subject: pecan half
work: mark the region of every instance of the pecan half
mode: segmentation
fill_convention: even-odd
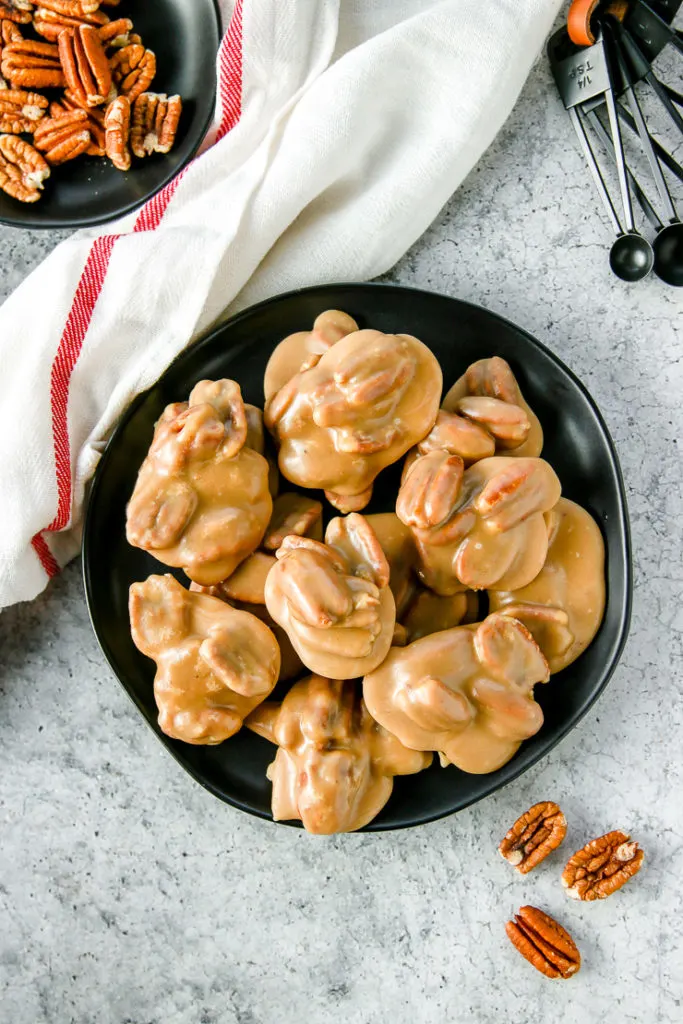
[[[60,87],[65,84],[64,75],[59,61],[58,48],[52,44],[29,40],[23,40],[6,46],[2,49],[2,61],[0,67],[2,73],[11,83],[13,87],[41,88]]]
[[[53,43],[57,43],[59,35],[65,29],[74,31],[82,24],[88,24],[99,28],[106,26],[109,22],[108,16],[103,12],[98,10],[93,13],[70,17],[39,6],[35,13],[33,25],[36,32]]]
[[[0,44],[3,46],[22,41],[23,37],[17,23],[3,18],[3,9],[0,5]]]
[[[39,152],[27,142],[15,135],[0,135],[0,189],[19,201],[31,203],[40,198],[40,191],[43,187],[43,182],[50,174],[50,168]]]
[[[33,4],[30,0],[0,0],[0,18],[20,24],[29,24],[32,18]]]
[[[112,89],[112,78],[107,58],[97,31],[93,26],[80,25],[75,32],[63,31],[58,39],[59,55],[67,85],[83,106],[94,107],[108,100]]]
[[[105,144],[106,154],[118,170],[125,171],[129,170],[131,165],[131,157],[129,146],[131,111],[131,106],[127,97],[119,96],[108,107],[105,116]]]
[[[37,33],[53,42],[57,42],[59,33],[65,29],[74,31],[82,24],[88,24],[99,28],[108,24],[110,19],[104,12],[99,10],[88,14],[83,13],[71,16],[41,6],[36,9],[34,16],[33,26]]]
[[[154,153],[168,153],[173,145],[182,109],[182,102],[179,94],[169,97],[164,94],[144,92],[135,99],[133,106],[130,136],[131,148],[136,157],[142,158]]]
[[[105,114],[101,109],[91,107],[86,109],[87,119],[86,124],[92,140],[86,151],[86,155],[102,157],[106,152],[106,144],[104,122]],[[54,102],[50,104],[50,117],[56,117],[71,111],[83,109],[67,89],[60,103]]]
[[[396,505],[396,514],[405,525],[419,529],[427,529],[438,526],[447,519],[458,498],[463,480],[464,464],[461,457],[444,451],[432,451],[413,464],[400,489]]]
[[[67,17],[78,18],[82,19],[97,12],[100,6],[100,0],[41,0],[41,7]]]
[[[637,842],[630,842],[630,836],[616,829],[588,843],[570,858],[564,870],[561,881],[568,895],[574,899],[585,901],[591,901],[605,898],[620,888],[641,869],[645,853],[638,846]]]
[[[44,117],[48,104],[47,99],[39,94],[22,90],[4,90],[0,95],[0,132],[16,134],[33,131],[37,123]]]
[[[114,21],[110,21],[99,28],[98,33],[103,46],[116,49],[121,48],[130,44],[130,34],[133,28],[133,22],[127,18],[119,18]]]
[[[499,845],[500,854],[521,873],[525,874],[529,872],[562,843],[566,834],[566,820],[557,804],[546,800],[533,806],[515,822]]]
[[[88,128],[87,113],[81,109],[44,119],[34,133],[34,145],[43,152],[48,163],[53,166],[67,162],[85,153],[92,141]]]
[[[579,970],[581,963],[581,956],[575,943],[567,931],[546,913],[535,907],[523,906],[515,916],[515,920],[506,923],[506,933],[517,950],[540,972],[550,978],[568,979]]]
[[[128,97],[131,103],[139,96],[148,89],[156,73],[156,58],[154,53],[140,44],[124,46],[112,57],[110,64],[113,79],[121,94]]]

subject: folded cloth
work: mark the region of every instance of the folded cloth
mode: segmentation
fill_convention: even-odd
[[[151,385],[177,353],[221,315],[293,287],[373,277],[389,269],[426,228],[493,139],[509,113],[555,16],[560,0],[287,0],[222,0],[226,32],[219,49],[217,119],[202,152],[175,180],[138,211],[101,230],[81,230],[56,248],[0,308],[0,460],[3,496],[0,530],[0,607],[34,597],[77,550],[85,488],[113,425],[134,395]]]

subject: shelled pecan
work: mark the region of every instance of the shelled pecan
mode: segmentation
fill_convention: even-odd
[[[0,19],[11,21],[20,24],[29,24],[32,19],[33,3],[28,0],[0,0]]]
[[[142,44],[131,44],[120,49],[110,60],[111,73],[114,81],[122,95],[127,96],[131,103],[140,95],[148,89],[156,73],[156,57],[153,51],[146,49]]]
[[[5,46],[14,43],[21,42],[24,38],[18,24],[13,21],[2,19],[2,9],[0,6],[0,46]]]
[[[43,152],[48,163],[53,166],[64,163],[75,158],[85,152],[91,143],[91,138],[87,125],[87,112],[80,110],[67,112],[55,118],[51,117],[44,120],[34,133],[34,143],[37,149]]]
[[[545,801],[533,806],[515,822],[499,845],[500,854],[521,873],[526,874],[534,868],[562,843],[566,834],[566,820],[557,803]]]
[[[517,950],[540,972],[550,978],[568,979],[580,969],[581,957],[576,944],[567,931],[546,913],[532,906],[523,906],[515,916],[515,920],[506,923],[506,933]]]
[[[133,24],[131,20],[127,18],[121,18],[102,25],[98,30],[100,40],[105,48],[122,48],[130,44],[130,34],[133,28]]]
[[[100,6],[100,0],[40,0],[40,7],[68,17],[77,18],[83,18],[88,15],[96,13]]]
[[[106,153],[104,119],[106,114],[99,108],[87,108],[87,127],[92,139],[91,143],[85,151],[86,155],[103,157]],[[83,110],[67,89],[60,102],[52,102],[49,109],[51,117],[58,117],[70,111]]]
[[[131,106],[127,97],[119,96],[108,106],[105,116],[105,146],[106,154],[118,170],[127,171],[131,164],[131,156],[129,148],[131,113]]]
[[[36,125],[45,115],[48,105],[47,99],[40,94],[23,90],[4,90],[0,95],[0,132],[13,134],[32,133]]]
[[[60,34],[58,42],[59,56],[68,87],[83,106],[94,107],[109,100],[112,88],[112,77],[108,61],[97,31],[93,26],[80,25],[75,32],[64,31]]]
[[[35,31],[49,41],[57,43],[60,32],[66,30],[75,31],[81,24],[88,24],[98,28],[106,26],[111,19],[103,12],[98,10],[93,13],[74,17],[70,17],[39,6],[35,13],[33,24]]]
[[[592,901],[605,898],[620,888],[641,869],[645,854],[638,846],[637,842],[631,842],[629,835],[616,829],[588,843],[570,858],[564,870],[561,881],[567,893],[571,898],[584,901]]]
[[[34,202],[39,198],[44,180],[50,176],[50,168],[42,156],[34,147],[18,136],[14,135],[0,135],[0,189],[9,195],[23,202]]]
[[[179,95],[168,97],[164,94],[146,93],[139,95],[133,104],[130,135],[131,149],[136,157],[143,158],[154,152],[168,153],[173,145],[182,109],[182,101]]]
[[[63,86],[65,82],[59,59],[57,47],[52,44],[29,40],[23,40],[3,47],[0,68],[4,77],[8,79],[14,88],[46,88]]]

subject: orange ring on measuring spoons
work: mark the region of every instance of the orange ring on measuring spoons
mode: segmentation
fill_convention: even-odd
[[[578,46],[589,46],[594,44],[596,40],[591,24],[592,19],[602,0],[573,0],[569,10],[567,21],[567,28],[570,39]],[[629,5],[628,0],[613,0],[607,5],[606,12],[621,21],[625,18]]]

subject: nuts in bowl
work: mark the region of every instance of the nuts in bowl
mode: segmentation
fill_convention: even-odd
[[[181,97],[149,92],[156,74],[156,54],[144,46],[129,18],[111,20],[96,0],[47,0],[42,8],[25,3],[23,29],[52,41],[40,42],[26,38],[14,20],[8,21],[11,29],[0,31],[4,42],[0,56],[0,72],[9,84],[5,98],[0,95],[0,131],[32,137],[33,151],[43,152],[49,169],[84,155],[107,157],[118,170],[127,171],[131,164],[131,151],[141,160],[156,152],[167,153],[173,146],[182,108]],[[36,202],[50,171],[33,186],[25,175],[22,188],[11,187],[13,179],[9,171],[5,184],[0,176],[0,188],[21,202]],[[5,151],[0,149],[0,157],[7,167],[13,165]],[[24,161],[31,155],[31,144],[25,138]],[[2,1],[0,12],[17,8]]]
[[[0,151],[0,220],[16,225],[58,227],[98,223],[134,208],[168,182],[195,152],[210,122],[215,94],[215,58],[219,40],[217,12],[212,0],[199,0],[189,8],[187,0],[155,0],[151,5],[129,0],[114,4],[109,0],[38,0],[21,6],[2,0],[0,10],[0,135],[16,136],[43,158],[47,170],[40,179],[29,178],[11,153]]]

